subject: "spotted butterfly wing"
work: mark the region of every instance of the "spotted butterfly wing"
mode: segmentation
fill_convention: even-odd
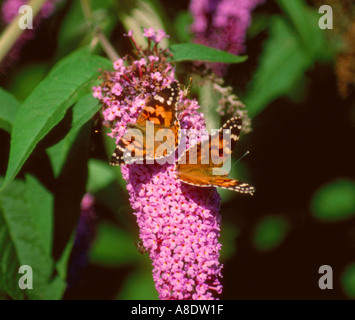
[[[151,100],[147,102],[145,106],[139,115],[135,124],[131,123],[127,124],[127,128],[137,130],[140,134],[133,137],[130,131],[125,134],[118,143],[116,148],[112,155],[110,162],[111,165],[117,165],[128,164],[138,160],[148,159],[153,160],[161,159],[170,155],[174,152],[178,144],[179,136],[179,122],[176,115],[177,104],[179,95],[179,83],[175,81],[164,89],[155,95]],[[154,143],[147,143],[147,139],[153,139],[159,135],[164,137],[165,140],[159,141],[154,140]],[[155,125],[151,134],[147,133],[147,121]],[[160,148],[164,142],[167,148]],[[133,160],[129,160],[131,155]]]
[[[232,152],[235,145],[238,140],[242,126],[242,121],[238,116],[227,121],[216,134],[210,135],[208,140],[193,145],[182,153],[177,162],[175,170],[177,179],[187,184],[202,187],[218,187],[243,193],[253,194],[255,190],[252,186],[234,179],[229,178],[227,172],[222,169],[223,165]],[[216,164],[212,159],[217,159],[219,156],[220,162]],[[225,137],[223,133],[225,131]]]

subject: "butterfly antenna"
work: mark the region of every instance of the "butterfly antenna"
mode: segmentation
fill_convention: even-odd
[[[250,153],[251,152],[247,151],[233,164],[233,168],[237,163],[238,165],[238,162],[244,158],[244,157]]]

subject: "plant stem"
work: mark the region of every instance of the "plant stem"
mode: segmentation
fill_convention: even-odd
[[[21,35],[26,29],[21,29],[19,26],[19,21],[23,14],[18,14],[5,29],[1,35],[0,40],[0,63],[14,45]],[[47,0],[32,0],[27,4],[32,8],[33,20]]]
[[[90,0],[80,0],[81,6],[85,17],[87,22],[92,30],[93,28],[94,37],[96,37],[100,43],[102,48],[108,57],[113,61],[115,61],[119,59],[119,55],[118,54],[105,35],[102,31],[100,27],[93,24],[94,19],[93,16],[90,3]]]

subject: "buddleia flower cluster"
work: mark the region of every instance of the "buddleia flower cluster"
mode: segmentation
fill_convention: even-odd
[[[219,241],[221,217],[219,213],[220,205],[220,198],[215,188],[203,188],[187,185],[175,179],[174,164],[133,164],[123,165],[121,169],[123,177],[126,180],[130,203],[136,217],[140,233],[140,241],[148,252],[153,266],[153,277],[160,299],[216,299],[222,291],[221,278],[222,266],[219,261],[219,253],[221,246]],[[156,32],[150,28],[143,31],[148,43],[145,48],[137,47],[131,30],[127,35],[134,45],[134,55],[117,60],[113,65],[114,71],[105,71],[102,76],[102,84],[93,88],[93,95],[101,101],[104,122],[111,130],[110,135],[117,143],[125,133],[128,123],[134,123],[148,100],[175,80],[175,69],[168,60],[169,51],[159,48],[159,41],[168,36],[162,31]],[[188,99],[181,89],[178,116],[181,128],[196,132],[195,141],[189,140],[187,145],[195,142],[205,136],[205,130],[204,115],[198,112],[199,106],[197,101]]]

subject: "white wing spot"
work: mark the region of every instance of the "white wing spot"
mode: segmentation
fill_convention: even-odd
[[[159,101],[159,102],[163,104],[164,102],[164,98],[158,95],[156,95],[155,94],[154,99]]]

